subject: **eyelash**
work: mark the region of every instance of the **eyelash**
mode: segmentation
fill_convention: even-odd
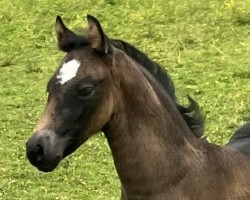
[[[87,97],[92,95],[94,91],[94,87],[92,86],[86,86],[88,87],[84,87],[84,88],[80,90],[79,95],[79,96],[83,97]]]

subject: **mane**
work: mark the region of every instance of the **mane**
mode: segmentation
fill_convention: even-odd
[[[197,102],[195,102],[189,95],[188,98],[189,104],[186,106],[180,105],[177,100],[175,93],[175,88],[172,80],[168,74],[167,74],[166,70],[157,63],[149,59],[148,56],[143,53],[130,44],[124,41],[115,39],[111,39],[111,44],[115,47],[125,52],[125,53],[148,71],[149,71],[154,78],[158,81],[174,102],[176,105],[181,115],[186,122],[189,127],[197,138],[202,137],[204,133],[204,119],[201,113],[200,107],[199,106]]]

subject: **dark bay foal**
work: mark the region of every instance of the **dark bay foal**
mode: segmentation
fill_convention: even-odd
[[[47,172],[54,170],[60,161],[75,150],[95,133],[103,131],[108,141],[114,160],[115,166],[121,182],[122,192],[121,200],[250,200],[250,158],[243,154],[230,148],[217,146],[196,138],[170,95],[149,71],[133,59],[125,52],[115,47],[103,31],[99,22],[93,16],[87,16],[88,23],[87,34],[81,38],[76,45],[72,40],[73,32],[68,29],[58,16],[56,23],[56,30],[59,48],[67,53],[57,70],[48,83],[47,89],[49,94],[46,108],[36,127],[36,131],[27,143],[27,156],[31,163],[40,170]]]

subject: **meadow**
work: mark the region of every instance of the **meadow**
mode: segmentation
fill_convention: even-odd
[[[41,114],[45,106],[47,95],[45,89],[48,80],[65,54],[57,50],[54,29],[56,15],[61,15],[67,25],[73,30],[81,32],[86,25],[86,15],[91,14],[97,17],[102,24],[105,31],[109,37],[122,39],[131,43],[144,52],[151,58],[165,67],[175,83],[177,95],[182,103],[186,103],[186,95],[190,94],[201,105],[206,121],[205,135],[209,141],[221,145],[226,143],[235,130],[250,120],[250,0],[147,0],[143,1],[135,0],[103,0],[67,1],[32,0],[12,1],[0,0],[0,8],[0,136],[0,199],[7,200],[34,200],[39,199],[54,200],[83,199],[87,200],[110,199],[119,199],[120,189],[119,181],[114,167],[110,151],[105,138],[102,134],[96,135],[74,153],[63,161],[54,172],[46,174],[39,171],[28,163],[25,154],[25,144]]]

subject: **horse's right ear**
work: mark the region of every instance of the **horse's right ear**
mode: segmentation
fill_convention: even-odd
[[[90,15],[87,15],[87,19],[88,25],[87,32],[88,38],[91,48],[98,52],[102,54],[107,54],[111,52],[111,48],[109,39],[108,38],[104,33],[102,28],[98,20],[94,17]]]
[[[73,32],[66,27],[62,20],[60,16],[58,16],[56,17],[55,30],[58,42],[58,48],[63,51],[68,52],[72,50],[76,45],[78,41],[78,36]]]

